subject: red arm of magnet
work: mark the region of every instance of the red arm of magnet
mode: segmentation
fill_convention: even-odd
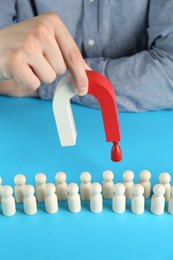
[[[86,71],[88,77],[89,83],[88,90],[88,94],[93,95],[99,102],[102,114],[106,138],[107,143],[108,142],[113,142],[113,146],[111,152],[111,158],[112,160],[117,162],[121,160],[122,159],[122,155],[121,150],[118,144],[120,140],[120,130],[118,120],[118,115],[116,101],[115,92],[113,87],[111,83],[107,78],[100,74],[96,72],[92,71]]]

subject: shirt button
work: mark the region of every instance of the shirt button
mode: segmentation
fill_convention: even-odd
[[[93,39],[89,39],[88,41],[88,45],[91,46],[92,46],[96,43],[95,42]]]

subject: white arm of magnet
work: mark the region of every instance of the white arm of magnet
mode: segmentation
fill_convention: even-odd
[[[71,146],[76,144],[76,136],[77,134],[71,107],[70,100],[72,97],[76,95],[76,93],[74,89],[74,84],[73,84],[71,76],[65,76],[59,83],[56,88],[55,93],[53,100],[53,110],[58,133],[60,140],[61,146]]]

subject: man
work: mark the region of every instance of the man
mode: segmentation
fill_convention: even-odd
[[[87,80],[85,71],[88,67],[101,73],[110,79],[115,88],[119,111],[138,111],[164,109],[173,109],[173,103],[173,9],[173,0],[82,0],[53,0],[49,1],[43,0],[0,0],[0,28],[0,53],[0,93],[17,96],[34,95],[39,96],[44,99],[51,99],[58,82],[67,69],[71,71],[78,95],[84,95],[87,91]],[[94,98],[87,96],[82,97],[76,96],[73,100],[79,103],[96,107],[99,105]],[[45,14],[32,19],[33,17],[46,12],[55,12]],[[14,22],[18,24],[7,27]]]

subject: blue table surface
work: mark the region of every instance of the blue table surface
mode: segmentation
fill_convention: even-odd
[[[100,110],[93,109],[73,104],[72,107],[78,133],[76,146],[70,147],[61,147],[59,141],[53,115],[52,102],[26,98],[17,99],[4,97],[0,97],[0,174],[3,180],[3,185],[8,184],[14,186],[13,177],[19,173],[25,174],[28,183],[35,185],[34,177],[37,172],[44,172],[47,176],[47,181],[55,183],[54,176],[57,171],[66,171],[68,183],[73,182],[80,183],[79,178],[82,171],[89,171],[92,175],[92,181],[101,183],[103,171],[109,169],[113,171],[115,182],[122,182],[122,172],[128,169],[134,170],[136,184],[139,179],[139,172],[144,169],[150,170],[152,174],[152,185],[157,184],[159,173],[166,171],[172,174],[173,168],[173,111],[167,111],[136,113],[119,113],[119,118],[121,129],[121,140],[120,144],[123,152],[123,160],[119,163],[113,163],[110,159],[110,152],[112,144],[106,142],[102,119]],[[123,214],[116,214],[111,211],[111,200],[104,200],[103,212],[99,214],[94,214],[89,211],[89,202],[82,202],[82,209],[80,213],[74,214],[68,211],[67,202],[59,202],[59,212],[54,215],[47,214],[44,210],[44,203],[38,204],[38,213],[33,216],[28,216],[23,213],[23,206],[18,203],[16,216],[6,217],[2,215],[1,204],[0,208],[0,259],[111,259],[155,259],[159,260],[173,259],[173,216],[165,212],[161,217],[150,214],[150,200],[146,200],[145,214],[137,216],[131,213],[129,200],[127,204],[127,211]]]

